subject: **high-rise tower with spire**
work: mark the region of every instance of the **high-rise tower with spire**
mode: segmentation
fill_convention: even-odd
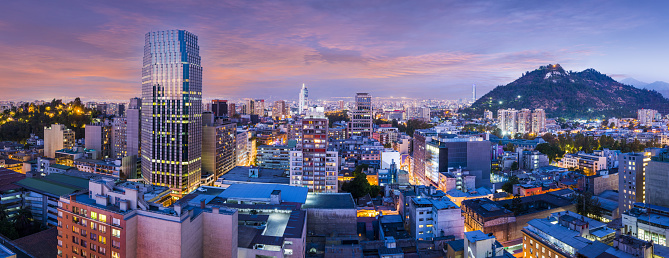
[[[308,106],[308,90],[304,83],[303,83],[302,87],[300,91],[299,97],[298,110],[299,113],[302,114],[304,113]]]

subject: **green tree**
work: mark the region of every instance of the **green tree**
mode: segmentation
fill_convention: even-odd
[[[511,211],[514,212],[515,216],[521,215],[523,211],[524,213],[524,209],[523,209],[521,197],[518,195],[514,195],[511,204]]]
[[[517,171],[519,168],[519,163],[516,161],[514,161],[511,166],[511,170],[513,171]]]
[[[14,223],[17,230],[21,236],[23,236],[30,235],[34,229],[33,221],[33,216],[31,212],[28,208],[23,208],[18,211],[17,215],[14,219]]]
[[[593,196],[593,194],[589,192],[584,193],[580,193],[575,195],[574,200],[575,198],[577,212],[578,214],[589,217],[599,220],[603,217],[603,210],[600,202],[597,197]]]
[[[364,196],[368,194],[373,198],[377,196],[382,193],[380,186],[376,185],[371,185],[367,179],[367,175],[363,171],[369,168],[367,164],[363,164],[357,166],[353,173],[354,177],[351,181],[345,182],[341,185],[341,189],[343,192],[347,192],[351,193],[354,198],[359,198]]]
[[[434,125],[428,123],[422,120],[414,119],[410,119],[412,120],[408,120],[405,124],[398,124],[398,129],[400,132],[404,132],[411,136],[413,136],[414,131],[420,129],[426,129],[434,127]]]
[[[351,181],[345,182],[341,186],[342,191],[351,193],[354,199],[362,197],[369,193],[371,187],[364,173],[357,173]]]
[[[329,121],[329,127],[333,127],[332,126],[335,122],[344,121],[350,121],[350,119],[346,110],[341,110],[343,111],[338,111],[326,112],[325,114]]]
[[[519,180],[517,176],[511,176],[502,186],[502,190],[503,190],[508,193],[511,194],[513,193],[513,185],[518,184],[519,182]]]

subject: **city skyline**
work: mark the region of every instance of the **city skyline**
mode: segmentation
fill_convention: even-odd
[[[287,2],[257,2],[253,4],[232,1],[156,6],[147,2],[117,2],[112,4],[70,1],[63,3],[45,3],[38,6],[25,2],[7,2],[0,18],[0,29],[6,36],[0,43],[5,62],[1,70],[5,80],[0,84],[5,100],[23,100],[83,97],[90,100],[102,94],[112,99],[128,99],[139,95],[142,76],[136,72],[140,68],[144,31],[181,28],[201,36],[204,71],[203,95],[215,98],[235,98],[252,97],[261,91],[266,99],[294,99],[301,83],[309,85],[314,100],[330,96],[350,96],[361,89],[379,97],[397,96],[454,99],[469,97],[471,84],[477,84],[480,96],[497,86],[511,82],[525,72],[550,63],[559,63],[568,70],[596,69],[617,79],[631,77],[644,81],[669,81],[660,62],[668,53],[663,44],[668,37],[660,32],[668,23],[661,15],[667,8],[666,3],[582,2],[521,3],[473,2],[423,3],[419,5],[395,1],[381,3],[340,1],[333,3],[303,1]]]

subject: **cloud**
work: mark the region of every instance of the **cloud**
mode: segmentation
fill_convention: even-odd
[[[466,89],[476,82],[480,92],[512,81],[524,72],[549,63],[560,63],[567,69],[607,66],[610,53],[628,45],[621,41],[621,34],[656,30],[666,24],[657,8],[640,4],[632,6],[622,3],[566,1],[549,3],[520,1],[280,1],[144,1],[87,2],[67,1],[60,3],[9,2],[0,12],[0,30],[6,36],[0,39],[0,77],[0,87],[6,99],[39,98],[50,99],[54,96],[80,96],[86,99],[126,99],[139,95],[144,36],[147,31],[166,29],[186,29],[198,35],[203,69],[204,98],[227,97],[294,98],[301,82],[312,84],[312,96],[348,96],[359,90],[397,96],[455,98],[469,95]],[[623,51],[665,51],[659,42],[655,47]],[[657,33],[645,41],[667,42]]]

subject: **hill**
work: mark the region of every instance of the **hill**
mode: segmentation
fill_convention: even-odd
[[[541,108],[545,110],[548,117],[580,118],[627,117],[636,117],[636,110],[642,108],[651,108],[656,109],[661,113],[666,115],[669,110],[669,101],[656,91],[645,89],[641,89],[615,81],[610,77],[591,68],[580,72],[565,71],[559,64],[549,64],[533,71],[524,73],[522,77],[504,86],[499,86],[489,92],[479,99],[469,108],[463,111],[469,115],[480,116],[485,109],[490,110],[494,112],[499,109],[513,108],[518,109],[527,108],[532,109]]]

